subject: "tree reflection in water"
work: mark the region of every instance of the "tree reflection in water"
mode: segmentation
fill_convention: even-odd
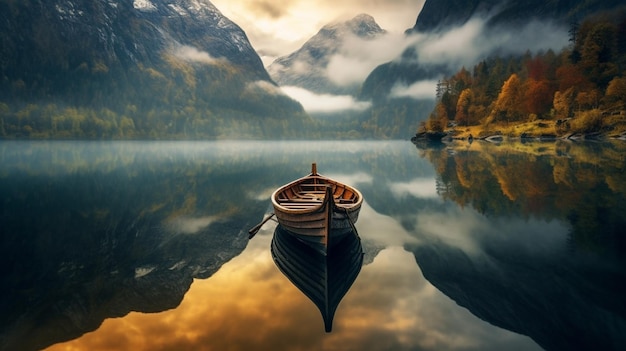
[[[623,299],[626,293],[626,285],[619,283],[626,280],[626,204],[625,147],[624,143],[590,144],[553,143],[545,144],[508,144],[496,145],[476,141],[470,146],[456,144],[446,148],[422,148],[420,154],[432,162],[438,173],[437,188],[440,196],[457,204],[462,208],[469,207],[481,214],[464,223],[471,225],[462,229],[460,241],[471,242],[471,247],[444,239],[448,234],[438,235],[424,234],[421,245],[408,245],[427,279],[444,293],[479,317],[495,325],[529,336],[547,350],[582,349],[618,350],[626,344],[626,305]],[[458,213],[457,218],[471,215]]]

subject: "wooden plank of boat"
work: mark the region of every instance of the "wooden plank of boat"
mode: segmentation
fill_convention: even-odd
[[[276,265],[287,278],[315,304],[321,312],[326,332],[332,331],[333,320],[337,307],[356,279],[360,271],[363,261],[363,252],[360,240],[355,232],[351,232],[335,245],[326,256],[303,242],[288,232],[279,224],[275,230],[271,246],[272,256]]]
[[[303,240],[324,250],[337,238],[331,238],[329,234],[339,237],[344,235],[351,230],[357,220],[363,200],[362,194],[355,188],[319,174],[315,163],[313,163],[311,174],[296,180],[281,187],[274,192],[271,197],[272,203],[277,220],[285,229]]]

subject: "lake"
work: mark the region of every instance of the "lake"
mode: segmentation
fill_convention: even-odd
[[[0,233],[1,247],[0,350],[523,350],[626,349],[626,143],[550,143],[498,145],[482,142],[419,149],[408,141],[159,142],[155,141],[88,142],[82,141],[1,141],[0,146]],[[248,230],[272,212],[269,196],[279,186],[309,173],[314,161],[320,173],[357,187],[366,198],[356,226],[363,253],[362,267],[338,306],[328,334],[318,307],[276,266],[270,248],[277,224],[271,220],[249,241]]]

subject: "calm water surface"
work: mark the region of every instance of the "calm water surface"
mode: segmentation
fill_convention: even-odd
[[[0,350],[487,350],[521,350],[626,349],[626,170],[623,144],[589,145],[560,144],[500,146],[476,143],[457,147],[418,149],[407,141],[364,142],[0,142],[0,260],[2,288],[0,295]],[[364,252],[363,268],[336,311],[332,333],[325,333],[320,311],[275,265],[269,248],[276,224],[270,220],[251,241],[246,231],[271,212],[269,196],[276,187],[308,173],[312,162],[317,162],[319,172],[358,187],[366,198],[357,226]]]

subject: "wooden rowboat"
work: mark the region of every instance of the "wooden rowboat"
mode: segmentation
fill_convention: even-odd
[[[355,188],[318,174],[316,164],[313,162],[311,174],[280,187],[272,194],[271,199],[275,214],[279,223],[283,228],[297,237],[324,252],[343,236],[354,231],[354,223],[356,223],[363,200],[362,194]]]
[[[335,245],[333,250],[326,255],[321,253],[288,232],[279,224],[275,230],[271,245],[271,251],[274,262],[281,272],[303,293],[315,304],[320,311],[324,322],[326,332],[331,332],[334,316],[339,304],[356,279],[361,269],[363,261],[363,253],[361,241],[355,232],[345,236]]]

